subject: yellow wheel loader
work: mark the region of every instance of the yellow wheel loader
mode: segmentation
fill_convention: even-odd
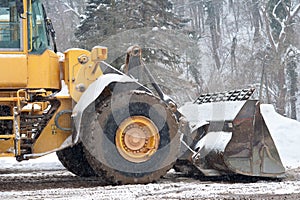
[[[158,179],[173,167],[179,171],[196,171],[207,176],[217,176],[225,174],[240,174],[252,176],[281,177],[285,171],[275,146],[260,111],[259,101],[249,100],[253,89],[202,95],[193,102],[178,108],[175,102],[164,94],[141,59],[141,50],[138,46],[130,48],[127,55],[124,72],[119,71],[105,62],[107,55],[107,47],[96,46],[90,51],[75,48],[65,51],[63,56],[56,53],[55,32],[40,0],[1,0],[0,5],[0,157],[15,157],[19,161],[37,158],[55,152],[63,165],[70,171],[79,176],[97,176],[107,184],[149,183]],[[151,83],[151,88],[139,83],[135,70],[142,70],[143,75],[147,76]],[[64,94],[59,93],[62,89],[62,80],[68,89]],[[53,50],[49,47],[52,42]]]

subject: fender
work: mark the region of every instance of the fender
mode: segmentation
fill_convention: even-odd
[[[96,80],[96,81],[92,83],[82,95],[78,102],[74,108],[72,114],[72,118],[75,128],[74,132],[73,133],[73,144],[76,144],[79,140],[79,136],[82,131],[81,128],[81,121],[83,113],[87,107],[97,99],[102,93],[106,87],[113,83],[135,83],[139,86],[142,86],[138,83],[136,79],[131,78],[128,76],[124,74],[105,74],[101,76]]]

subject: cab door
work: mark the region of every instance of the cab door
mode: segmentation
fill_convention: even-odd
[[[23,20],[20,16],[17,9],[16,0],[1,0],[0,5],[0,88],[15,88],[26,87],[28,82],[27,75],[28,70],[27,67],[27,56],[24,50],[23,35]]]

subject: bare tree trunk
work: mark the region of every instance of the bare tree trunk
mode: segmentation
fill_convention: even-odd
[[[230,0],[229,3],[230,7],[232,10],[234,18],[236,31],[237,33],[239,31],[238,18],[238,14],[236,8],[236,2],[233,2],[233,0]]]
[[[219,47],[218,31],[217,30],[216,19],[215,4],[212,2],[208,2],[207,6],[208,8],[208,18],[207,20],[209,24],[211,36],[212,46],[213,55],[217,69],[220,69],[221,65],[221,64],[218,51]]]
[[[298,77],[297,68],[296,58],[297,54],[295,50],[291,49],[287,52],[286,64],[287,62],[287,74],[289,82],[289,95],[291,114],[290,118],[297,120],[297,110],[296,103],[297,99],[296,94],[298,92],[297,81]]]
[[[194,20],[195,18],[194,24],[197,31],[198,33],[199,31],[199,16],[198,11],[196,6],[193,6],[192,10],[193,8]]]
[[[204,11],[205,13],[204,8],[204,4],[202,1],[199,6],[200,13],[201,23],[202,30],[204,33],[205,27],[205,15]]]
[[[259,0],[252,0],[252,13],[254,29],[254,42],[258,42],[260,37],[260,22],[261,20],[260,21],[261,16],[260,18],[259,5]]]
[[[263,63],[261,77],[260,85],[259,96],[259,101],[262,102],[263,102],[262,99],[262,94],[264,82],[265,76],[265,60],[263,60]]]
[[[278,72],[277,76],[278,84],[277,83],[279,92],[277,102],[277,109],[279,114],[285,115],[286,96],[287,92],[286,83],[285,72],[285,68],[283,64],[282,63],[281,65],[279,60],[277,61],[278,65],[277,65],[279,69]]]
[[[293,61],[289,63],[288,62],[288,67],[290,82],[290,90],[289,96],[290,94],[291,113],[291,118],[297,120],[297,112],[296,105],[297,97],[296,99],[297,85],[297,74],[296,69],[297,67],[295,62]]]
[[[237,43],[237,38],[235,37],[233,37],[231,48],[231,69],[233,74],[234,70],[236,70],[236,58],[235,54]]]
[[[216,35],[217,47],[219,48],[221,44],[221,15],[220,17],[222,10],[222,2],[217,0],[215,1],[213,1],[214,10],[216,22]]]
[[[267,104],[271,104],[271,98],[269,92],[269,83],[268,78],[266,72],[265,73],[264,77],[265,75],[265,82],[266,92],[267,100]]]
[[[202,30],[202,26],[200,25],[202,25],[201,21],[202,19],[201,14],[203,7],[202,5],[201,7],[202,3],[203,2],[199,2],[198,6],[197,4],[197,9],[198,23],[199,31],[201,34]]]

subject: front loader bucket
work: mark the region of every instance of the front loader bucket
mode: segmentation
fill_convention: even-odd
[[[184,155],[183,159],[187,159],[206,176],[217,176],[227,174],[239,174],[251,176],[274,177],[282,177],[285,171],[275,145],[266,124],[260,111],[260,103],[255,100],[242,100],[228,101],[206,102],[197,102],[187,104],[180,108],[180,112],[185,116],[191,128],[191,134],[186,136],[195,139],[187,145],[193,150],[192,155],[188,156]]]
[[[257,101],[247,101],[233,121],[232,132],[232,137],[225,149],[223,158],[225,164],[230,171],[240,174],[252,176],[275,177],[281,176],[285,171],[275,145],[271,136],[268,128],[260,112],[260,103]]]

